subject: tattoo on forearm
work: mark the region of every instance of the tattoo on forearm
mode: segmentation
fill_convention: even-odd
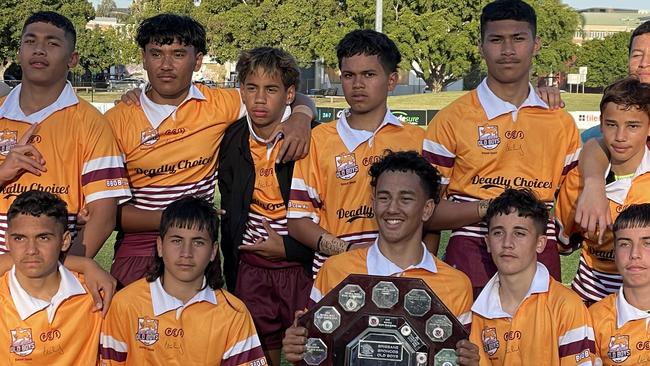
[[[320,237],[318,242],[317,249],[320,253],[330,256],[344,252],[348,249],[349,243],[341,239],[336,237],[329,233],[323,233]]]

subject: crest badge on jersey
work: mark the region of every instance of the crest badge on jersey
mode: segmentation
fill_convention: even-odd
[[[142,133],[141,134],[141,144],[146,145],[152,145],[156,143],[159,139],[159,134],[158,130],[150,127],[140,132]]]
[[[14,353],[22,357],[27,356],[31,354],[35,348],[35,343],[32,337],[32,332],[31,328],[19,328],[21,327],[10,330],[11,336],[11,340],[10,353]]]
[[[7,155],[13,147],[17,142],[18,131],[12,130],[2,130],[0,133],[0,154]]]
[[[150,318],[147,316],[138,318],[138,330],[136,334],[136,339],[145,345],[150,346],[156,343],[159,338],[158,327],[158,320]]]
[[[336,177],[340,179],[347,180],[351,179],[356,175],[359,170],[359,167],[356,161],[355,154],[353,153],[343,153],[335,157],[336,167]]]
[[[477,145],[487,150],[491,150],[495,149],[499,145],[501,141],[499,135],[498,126],[485,124],[478,127],[478,136]]]
[[[611,337],[610,336],[609,346],[607,354],[608,356],[613,362],[618,363],[624,362],[631,354],[631,351],[629,345],[629,335],[616,335]]]
[[[491,356],[497,352],[500,345],[497,334],[496,328],[484,328],[481,332],[481,337],[484,351]]]

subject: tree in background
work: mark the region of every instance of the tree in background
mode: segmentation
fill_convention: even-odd
[[[620,78],[625,77],[628,73],[628,44],[631,33],[625,32],[619,32],[602,39],[595,39],[584,42],[582,46],[577,53],[576,66],[588,66],[588,72],[585,86],[590,87],[603,87],[608,85]]]
[[[133,34],[134,32],[133,26],[127,25],[119,28],[93,29],[83,29],[78,37],[77,50],[80,56],[80,61],[78,67],[93,73],[98,73],[114,65],[125,65],[138,62],[139,58],[139,49],[135,43]]]
[[[568,71],[569,65],[569,61],[575,54],[578,47],[571,41],[579,23],[579,14],[566,5],[562,4],[560,0],[541,0],[532,2],[531,3],[537,14],[537,21],[538,25],[537,33],[542,42],[542,46],[538,56],[534,59],[533,74],[539,76],[544,76],[552,73]]]
[[[50,10],[58,12],[68,17],[73,22],[78,33],[83,29],[88,21],[94,18],[95,14],[94,10],[91,4],[86,0],[3,0],[3,4],[0,8],[0,80],[4,74],[5,70],[15,62],[15,58],[18,50],[22,28],[25,20],[33,13],[37,11]]]
[[[111,17],[113,13],[117,8],[117,6],[114,0],[101,0],[96,10],[96,16],[99,17]]]

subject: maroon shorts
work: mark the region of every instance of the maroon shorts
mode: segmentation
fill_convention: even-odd
[[[156,242],[157,232],[149,233],[126,234],[117,245],[117,249],[114,260],[111,267],[111,275],[117,279],[118,283],[118,289],[124,287],[133,282],[145,277],[154,261],[156,253]]]
[[[464,236],[451,236],[445,254],[445,262],[463,272],[470,278],[472,285],[475,289],[484,287],[497,271],[497,269],[487,249],[484,239],[476,237]],[[538,261],[544,264],[555,279],[561,282],[561,272],[560,261],[556,241],[549,238],[543,252],[538,255]]]
[[[245,303],[252,316],[261,344],[265,350],[281,349],[284,331],[292,325],[296,311],[306,309],[313,284],[311,276],[299,265],[282,268],[265,268],[248,263],[244,260],[240,260],[235,291],[235,295]]]

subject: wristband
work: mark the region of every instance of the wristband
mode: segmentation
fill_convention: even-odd
[[[317,242],[316,251],[319,253],[321,253],[321,243],[325,234],[326,233],[322,233],[319,237]]]

